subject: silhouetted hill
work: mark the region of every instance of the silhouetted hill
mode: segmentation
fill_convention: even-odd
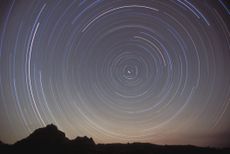
[[[60,131],[55,125],[51,124],[46,126],[47,127],[37,129],[30,135],[26,138],[19,141],[12,145],[3,144],[0,140],[0,153],[3,154],[22,154],[20,153],[27,154],[230,154],[230,149],[220,149],[191,146],[192,145],[165,145],[165,146],[146,143],[116,144],[95,144],[92,138],[85,137],[76,137],[75,139],[71,140],[68,139],[63,132]]]
[[[85,136],[83,137],[77,137],[73,140],[71,140],[70,144],[72,144],[72,146],[76,146],[87,147],[95,147],[96,144],[95,143],[92,138],[89,138]]]
[[[27,138],[23,139],[22,140],[15,143],[16,146],[28,146],[45,145],[54,145],[63,144],[69,141],[69,139],[65,137],[65,133],[64,133],[59,130],[58,130],[56,126],[52,124],[50,124],[43,128],[40,128],[36,130],[30,135]]]

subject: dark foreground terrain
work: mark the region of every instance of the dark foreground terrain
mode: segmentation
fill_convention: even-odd
[[[51,124],[46,126],[46,127],[35,130],[31,135],[26,138],[19,141],[12,145],[5,144],[0,141],[0,154],[230,154],[230,148],[220,149],[199,147],[188,145],[167,145],[163,146],[146,143],[119,144],[95,144],[92,138],[84,137],[78,137],[72,140],[70,140],[66,137],[64,133],[58,130],[57,127]]]

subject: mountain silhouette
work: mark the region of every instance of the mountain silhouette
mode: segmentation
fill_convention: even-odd
[[[16,142],[15,145],[20,146],[27,146],[44,145],[54,145],[63,144],[69,141],[69,139],[65,137],[65,133],[61,132],[55,125],[51,124],[43,128],[40,128],[36,130],[30,135],[26,138],[21,140],[21,141]]]
[[[27,137],[11,145],[5,144],[0,141],[0,153],[3,154],[63,154],[186,154],[230,154],[230,149],[228,148],[221,149],[205,147],[200,147],[189,145],[158,145],[147,143],[139,143],[117,144],[95,144],[94,140],[85,136],[83,137],[76,137],[75,139],[71,140],[66,137],[64,132],[60,131],[55,125],[51,124],[43,128],[40,128],[36,130],[31,134]]]
[[[82,146],[94,147],[95,145],[95,143],[92,138],[89,138],[85,136],[83,137],[77,137],[73,140],[71,142],[72,144]]]

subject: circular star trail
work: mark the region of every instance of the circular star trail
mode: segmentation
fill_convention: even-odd
[[[55,0],[25,1],[1,1],[0,22],[0,124],[0,139],[7,142],[13,142],[26,136],[37,128],[53,123],[66,133],[68,137],[73,138],[78,135],[87,135],[92,137],[98,142],[133,142],[137,141],[167,144],[190,144],[223,146],[227,144],[223,135],[229,136],[230,123],[228,119],[230,115],[230,58],[229,7],[224,0],[215,1],[161,0],[115,0],[75,1]]]

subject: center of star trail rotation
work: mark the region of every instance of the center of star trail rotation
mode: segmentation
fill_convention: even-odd
[[[80,135],[87,135],[93,137],[96,142],[147,142],[165,144],[189,144],[225,146],[227,142],[218,134],[225,134],[229,135],[230,123],[228,119],[230,115],[230,69],[229,8],[224,0],[215,1],[181,0],[145,0],[118,0],[72,1],[56,0],[25,1],[2,1],[0,24],[0,115],[0,139],[7,142],[13,142],[28,135],[35,129],[53,122],[71,138]],[[215,139],[209,139],[213,135]]]

